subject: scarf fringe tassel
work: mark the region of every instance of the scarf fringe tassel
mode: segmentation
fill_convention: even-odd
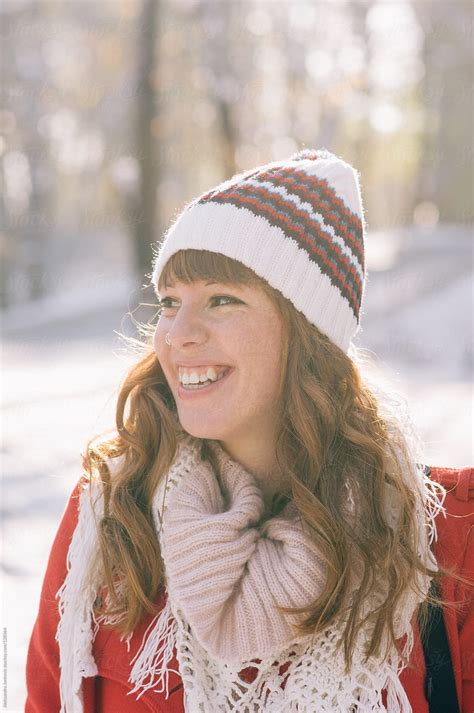
[[[177,630],[177,625],[171,611],[168,596],[165,606],[157,616],[152,620],[145,633],[139,649],[131,662],[132,666],[129,682],[135,684],[133,689],[126,695],[130,695],[141,689],[137,701],[147,689],[153,689],[160,693],[166,691],[166,698],[169,698],[169,673],[174,671],[179,677],[179,671],[169,667],[169,663],[173,659]]]

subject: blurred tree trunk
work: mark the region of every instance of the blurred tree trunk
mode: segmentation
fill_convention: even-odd
[[[232,105],[222,97],[216,96],[215,100],[220,121],[220,127],[222,139],[223,159],[224,174],[225,178],[230,178],[233,174],[237,172],[237,168],[235,158],[235,154],[237,142],[237,138],[233,120],[233,116]]]
[[[365,59],[365,68],[363,74],[363,78],[358,87],[359,94],[364,96],[365,107],[369,107],[372,96],[372,87],[369,81],[369,75],[368,71],[371,61],[370,39],[367,29],[367,17],[371,4],[370,0],[362,0],[356,3],[351,3],[350,8],[354,33],[356,36],[361,38],[361,45],[366,49],[367,55]],[[358,132],[353,141],[353,162],[363,174],[365,168],[370,160],[371,154],[371,141],[373,133],[370,126],[369,121],[368,110],[359,122]],[[342,113],[339,108],[339,116]]]
[[[50,168],[49,163],[40,158],[48,155],[48,145],[38,128],[38,123],[44,112],[45,108],[42,98],[41,87],[49,73],[46,62],[42,61],[30,79],[30,91],[26,91],[27,103],[25,107],[29,121],[30,134],[25,139],[25,154],[29,165],[30,189],[28,212],[30,217],[23,232],[22,238],[27,256],[28,285],[29,297],[33,300],[39,299],[49,292],[49,287],[46,283],[50,278],[56,280],[58,267],[47,253],[49,235],[55,228],[50,210],[49,200],[51,195],[49,190]],[[42,10],[39,4],[32,4],[30,19],[40,24],[42,17]],[[39,31],[35,35],[36,49],[40,55],[41,35]]]
[[[156,142],[152,134],[152,123],[157,121],[158,102],[155,107],[154,78],[156,74],[156,40],[158,36],[157,27],[160,9],[160,0],[143,0],[141,15],[138,20],[139,26],[137,51],[138,55],[137,107],[136,130],[136,145],[139,167],[138,194],[135,208],[132,213],[131,220],[136,258],[136,267],[140,276],[150,272],[153,254],[151,247],[156,238],[155,232],[158,176],[155,146]]]
[[[19,61],[18,66],[10,58],[21,55],[15,45],[15,28],[24,26],[33,28],[30,32],[30,51],[41,58],[40,47],[41,35],[35,24],[41,20],[41,7],[17,4],[9,2],[2,16],[1,29],[5,60],[2,64],[2,78],[7,108],[5,116],[11,115],[25,127],[23,141],[17,148],[12,141],[10,156],[16,154],[13,162],[18,165],[17,174],[21,176],[21,198],[20,202],[11,201],[6,191],[3,198],[5,242],[2,246],[2,260],[0,302],[2,308],[18,301],[19,296],[36,301],[47,293],[47,280],[55,278],[54,265],[47,254],[48,237],[54,228],[46,180],[49,176],[49,167],[41,158],[48,155],[48,147],[43,135],[38,130],[38,122],[42,115],[42,88],[48,79],[46,66],[40,59],[34,70],[26,71]],[[19,291],[12,275],[24,282],[26,288]],[[15,83],[21,81],[22,92],[15,93]]]
[[[242,20],[242,7],[232,2],[217,3],[212,0],[205,0],[196,6],[196,15],[203,29],[204,42],[202,48],[205,63],[209,71],[210,82],[209,91],[209,100],[215,104],[218,120],[216,144],[220,146],[221,150],[224,179],[230,178],[238,169],[236,162],[235,155],[238,139],[234,118],[234,106],[240,95],[239,81],[241,77],[242,67],[233,65],[232,58],[235,43],[234,36],[236,28],[233,13],[238,17],[237,26]]]
[[[418,186],[418,201],[431,200],[438,206],[441,222],[472,222],[474,215],[474,207],[472,199],[473,174],[472,163],[472,143],[473,53],[472,32],[473,4],[464,0],[449,3],[427,3],[423,0],[414,0],[413,5],[416,15],[425,35],[422,56],[425,72],[421,85],[421,98],[425,108],[425,127],[422,139],[422,153]]]

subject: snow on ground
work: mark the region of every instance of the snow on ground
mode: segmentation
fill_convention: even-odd
[[[114,427],[115,402],[119,385],[132,361],[123,357],[123,347],[114,331],[126,331],[122,320],[129,309],[132,280],[124,275],[122,294],[116,284],[114,294],[104,282],[102,295],[69,291],[67,304],[48,303],[12,310],[3,320],[2,386],[3,468],[2,472],[3,532],[3,621],[7,631],[8,681],[6,711],[22,711],[25,693],[24,668],[29,639],[37,611],[40,589],[49,551],[66,501],[79,476],[82,450],[89,436]],[[426,463],[459,466],[473,463],[472,440],[472,236],[447,226],[431,239],[405,231],[370,234],[368,254],[369,279],[365,296],[362,329],[355,342],[373,356],[373,368],[384,380],[405,397],[426,446]]]
[[[392,257],[385,269],[376,270],[376,259],[371,264],[369,251],[369,277],[364,305],[362,329],[355,343],[373,352],[380,372],[408,401],[409,409],[425,444],[426,462],[434,464],[457,467],[473,463],[473,395],[472,391],[474,310],[473,289],[472,233],[466,230],[447,226],[431,237],[419,232],[406,230],[394,235],[380,234],[369,236],[369,245],[377,241],[385,244]],[[398,252],[394,248],[394,243],[398,243]]]
[[[89,332],[93,319],[76,320],[76,334],[63,339],[59,328],[32,328],[26,333],[5,340],[3,358],[4,397],[3,418],[4,451],[3,456],[2,499],[4,512],[3,525],[3,615],[8,637],[8,710],[21,710],[24,691],[23,669],[26,651],[38,604],[39,590],[49,551],[61,514],[71,490],[80,475],[81,452],[88,437],[93,433],[113,427],[115,394],[125,371],[123,363],[111,353],[114,345],[112,328],[119,328],[121,313],[116,310],[99,315],[99,321],[103,322],[103,332],[93,335]]]

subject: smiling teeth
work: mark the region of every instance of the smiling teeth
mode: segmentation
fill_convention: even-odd
[[[224,374],[226,369],[218,374],[214,368],[210,367],[203,373],[199,374],[195,371],[188,372],[180,369],[179,372],[179,379],[180,383],[184,385],[193,384],[198,384],[203,383],[207,381],[216,381],[220,379]]]

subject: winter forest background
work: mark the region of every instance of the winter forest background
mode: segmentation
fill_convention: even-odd
[[[138,336],[137,323],[154,319],[156,299],[150,287],[151,247],[186,201],[238,171],[287,156],[301,148],[327,147],[360,170],[367,222],[368,278],[361,331],[355,342],[369,353],[376,376],[403,397],[424,442],[427,464],[460,466],[472,463],[472,377],[473,67],[472,4],[463,0],[325,0],[229,0],[6,0],[0,5],[2,106],[0,110],[1,255],[2,391],[2,585],[4,709],[22,711],[25,692],[24,664],[48,553],[64,506],[81,470],[81,451],[90,435],[114,427],[115,401],[121,380],[135,358],[119,335]]]

